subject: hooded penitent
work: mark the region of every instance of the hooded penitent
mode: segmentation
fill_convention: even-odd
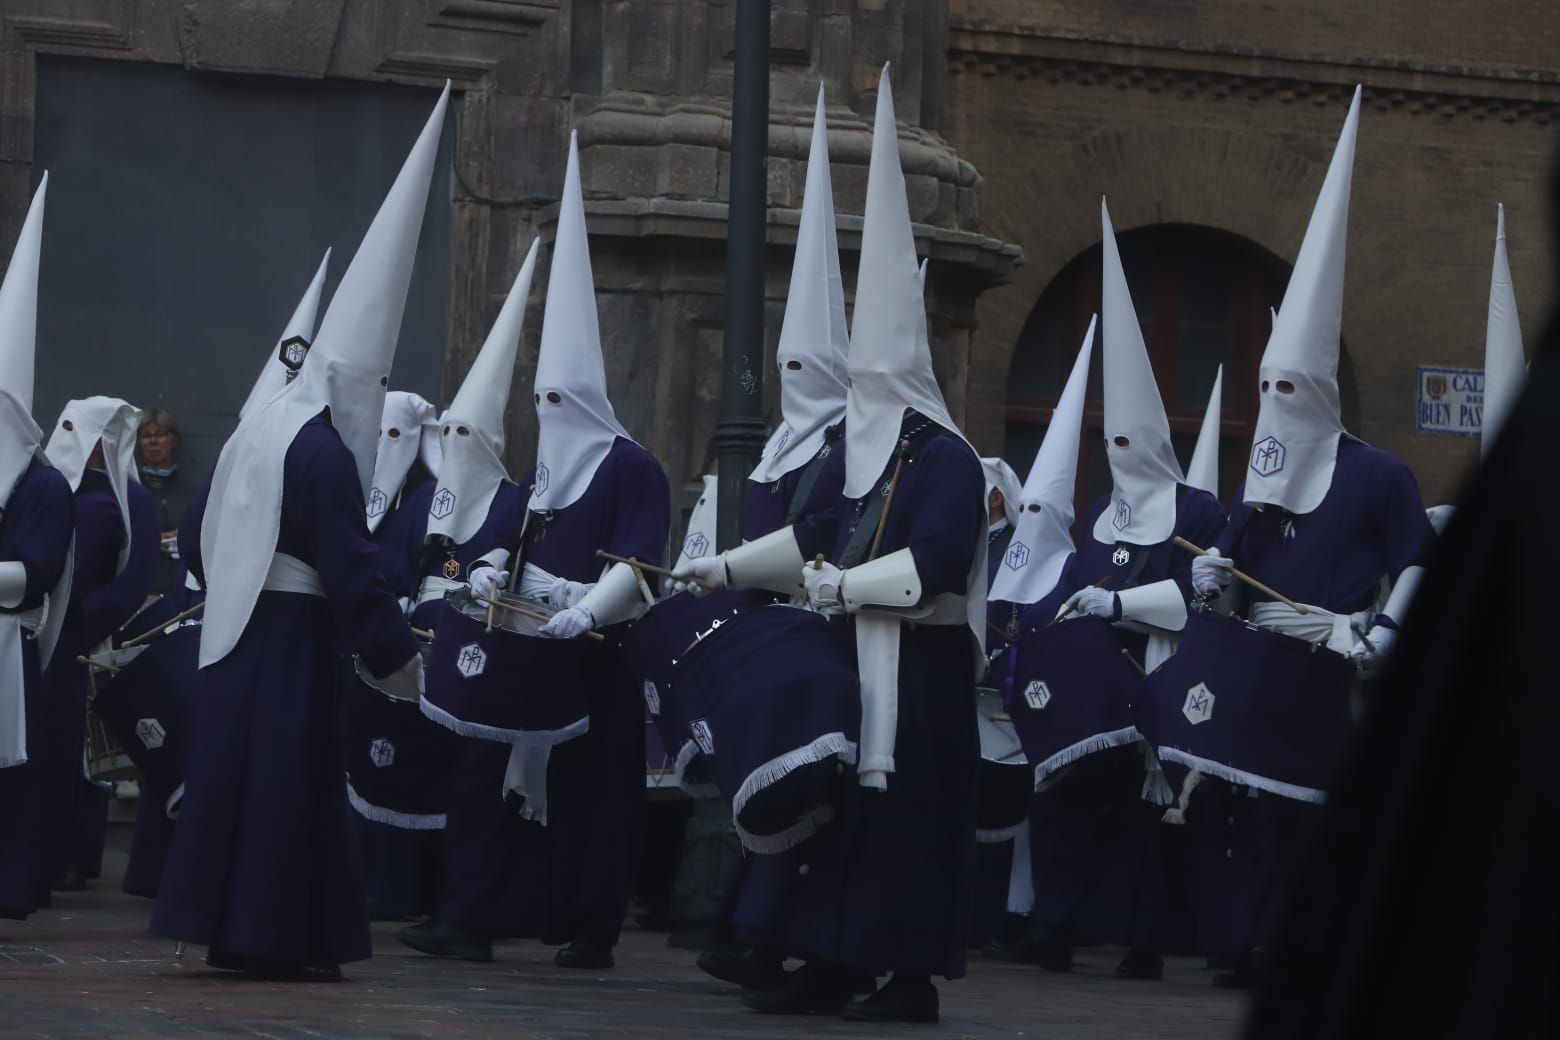
[[[878,90],[848,369],[845,497],[862,498],[874,490],[896,449],[906,411],[912,409],[968,444],[949,414],[933,373],[920,268],[911,227],[888,69],[885,64]],[[863,786],[882,787],[892,770],[898,682],[897,669],[900,622],[897,616],[864,612],[856,614],[857,653],[861,661],[862,717],[858,775]],[[986,618],[986,536],[982,530],[966,589],[967,620],[977,651],[976,672],[983,666]]]
[[[691,512],[686,534],[680,550],[675,569],[682,568],[688,561],[708,555],[715,549],[718,490],[718,477],[712,473],[702,476],[702,491]]]
[[[417,394],[405,391],[390,391],[386,396],[376,457],[373,482],[366,504],[368,529],[373,533],[397,502],[413,464],[420,458],[430,475],[438,478],[442,460],[437,413],[433,404]]]
[[[505,437],[505,416],[539,245],[534,239],[499,315],[455,397],[440,420],[439,441],[442,453],[437,487],[431,502],[427,530],[428,536],[446,536],[456,545],[465,543],[484,525],[493,498],[502,483],[509,479],[503,460]]]
[[[1222,401],[1222,364],[1217,369],[1216,376],[1190,463],[1186,472],[1186,484],[1219,497],[1219,441]]]
[[[759,483],[773,483],[811,459],[821,449],[827,428],[841,420],[847,395],[847,357],[849,346],[831,186],[823,90],[820,86],[809,154],[804,198],[798,226],[796,249],[784,318],[777,350],[782,421],[773,432],[750,479]]]
[[[1102,280],[1104,435],[1113,484],[1110,503],[1097,519],[1092,536],[1101,543],[1124,542],[1137,545],[1155,545],[1171,537],[1175,522],[1177,486],[1184,478],[1171,441],[1169,425],[1129,291],[1108,210],[1102,198],[1103,265]]]
[[[1246,477],[1244,502],[1249,505],[1274,505],[1299,515],[1315,510],[1329,490],[1343,428],[1337,374],[1339,360],[1348,209],[1361,95],[1357,88],[1309,224],[1260,366],[1259,410]]]
[[[1037,602],[1053,590],[1074,547],[1070,531],[1074,518],[1074,491],[1089,372],[1097,318],[1093,317],[1027,478],[1017,498],[1018,516],[1013,536],[990,590],[989,599],[1020,604]]]
[[[50,463],[65,476],[73,491],[78,490],[94,449],[102,443],[104,470],[117,502],[126,537],[119,551],[116,573],[123,570],[130,552],[130,521],[128,484],[139,481],[135,452],[140,411],[123,400],[100,396],[67,402],[45,450]]]
[[[537,462],[530,506],[535,511],[560,510],[575,502],[588,487],[596,471],[618,437],[631,439],[616,417],[608,396],[587,238],[576,135],[572,134],[550,271],[535,382],[535,401],[539,423]]]
[[[1001,458],[989,457],[980,459],[985,479],[988,504],[992,490],[1001,491],[1003,498],[1003,517],[1010,525],[1016,523],[1018,516],[1018,498],[1021,486],[1015,471]]]
[[[288,448],[303,425],[327,410],[333,427],[355,459],[365,502],[370,490],[384,400],[449,95],[447,84],[333,296],[311,351],[312,356],[297,378],[245,416],[219,456],[202,530],[201,550],[210,579],[199,661],[203,668],[224,658],[239,641],[270,568],[280,528],[283,466]]]
[[[1507,254],[1503,205],[1497,208],[1497,230],[1488,305],[1485,356],[1484,402],[1482,415],[1481,458],[1493,443],[1506,416],[1519,394],[1526,376],[1526,365],[1520,325]]]
[[[31,416],[34,382],[38,277],[48,176],[46,172],[33,198],[0,287],[0,508],[4,507],[12,490],[35,457],[42,457],[43,433]]]
[[[291,316],[239,413],[240,420],[257,405],[269,400],[296,377],[308,353],[313,337],[331,251],[328,247],[318,268]]]

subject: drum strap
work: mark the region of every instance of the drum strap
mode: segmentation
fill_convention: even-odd
[[[784,521],[785,526],[795,525],[802,517],[803,512],[819,477],[836,443],[844,430],[844,420],[825,429],[823,444],[813,458],[806,464],[790,501]]]
[[[840,568],[848,568],[865,562],[888,499],[892,481],[891,475],[874,487],[840,558],[836,563]],[[905,457],[906,468],[913,464],[915,456],[921,447],[946,432],[930,423],[926,423],[923,427],[909,435],[910,445]]]

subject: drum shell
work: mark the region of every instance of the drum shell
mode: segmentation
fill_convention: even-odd
[[[461,612],[447,599],[441,612],[425,674],[424,714],[460,735],[509,743],[555,744],[581,734],[588,728],[588,706],[580,682],[585,644],[581,639],[562,640],[522,635],[499,628],[487,631],[484,621]]]
[[[1356,670],[1344,656],[1299,639],[1247,625],[1243,620],[1199,611],[1189,617],[1176,653],[1148,679],[1142,722],[1146,735],[1160,750],[1161,759],[1300,801],[1320,802],[1336,760],[1352,729],[1350,694]]]
[[[1013,676],[1006,702],[1033,770],[1033,782],[1037,785],[1064,766],[1096,752],[1138,740],[1135,718],[1136,705],[1143,695],[1143,676],[1123,654],[1123,644],[1109,622],[1093,616],[1027,628],[1019,637],[1013,659]]]
[[[848,761],[853,761],[860,723],[860,697],[853,629],[848,621],[778,604],[739,613],[679,658],[671,681],[690,719],[687,737],[713,759],[715,777],[722,794],[731,798],[739,837],[751,851],[780,852],[806,839],[833,814],[832,802]]]
[[[426,717],[415,702],[393,699],[363,683],[349,659],[343,670],[341,720],[343,758],[354,808],[368,819],[408,829],[436,829],[442,826],[447,807],[450,776],[461,747],[461,737]]]
[[[101,672],[96,677],[91,710],[141,772],[141,782],[167,806],[185,780],[189,712],[199,679],[198,660],[201,625],[191,624],[151,641],[141,653],[115,673]]]
[[[1001,841],[1011,838],[1027,817],[1034,784],[1033,773],[1022,751],[1011,717],[1003,706],[1000,693],[993,689],[978,687],[976,700],[981,756],[977,777],[976,827],[978,836],[984,841]]]

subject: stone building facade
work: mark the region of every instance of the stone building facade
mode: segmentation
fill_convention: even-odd
[[[881,63],[890,60],[914,221],[930,268],[928,295],[936,363],[953,411],[984,451],[1007,450],[1022,472],[1047,413],[1046,379],[1065,338],[1036,330],[1066,327],[1089,307],[1088,251],[1099,244],[1098,196],[1109,195],[1117,228],[1155,274],[1156,295],[1202,302],[1146,311],[1156,363],[1175,367],[1186,336],[1202,335],[1196,369],[1161,377],[1196,384],[1212,358],[1230,365],[1227,432],[1237,444],[1257,323],[1250,314],[1282,288],[1354,82],[1367,84],[1351,229],[1345,328],[1350,429],[1407,457],[1433,500],[1448,495],[1475,450],[1471,441],[1415,433],[1416,366],[1479,366],[1495,201],[1506,202],[1515,282],[1530,336],[1553,302],[1554,258],[1541,231],[1559,85],[1560,8],[1545,0],[1463,5],[1431,0],[772,0],[767,374],[782,311],[815,90],[825,83],[847,291],[853,283],[873,107]],[[716,407],[722,337],[728,122],[734,0],[75,0],[0,0],[0,236],[12,240],[36,175],[39,66],[84,60],[152,66],[208,82],[315,89],[348,82],[378,89],[456,87],[449,207],[442,396],[448,400],[501,303],[532,237],[551,238],[569,131],[578,133],[611,393],[625,425],[659,455],[687,505],[706,466]],[[535,443],[530,396],[546,263],[544,252],[510,418],[509,461],[522,473]],[[1219,312],[1220,284],[1199,275],[1203,255],[1244,277],[1239,314]]]

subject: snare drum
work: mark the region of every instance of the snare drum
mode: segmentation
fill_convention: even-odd
[[[493,609],[493,630],[487,629],[488,607],[472,598],[467,590],[456,590],[446,595],[427,663],[422,713],[459,735],[513,744],[521,743],[554,745],[584,733],[588,728],[588,706],[579,682],[585,649],[583,640],[543,638],[535,634],[556,609],[540,601],[504,594],[500,600],[524,611]]]
[[[1212,612],[1198,611],[1191,614],[1181,635],[1178,652],[1148,678],[1142,725],[1163,761],[1179,763],[1206,774],[1299,801],[1321,802],[1335,761],[1351,732],[1350,691],[1356,672],[1352,662],[1330,649]]]
[[[461,746],[460,737],[424,716],[415,702],[391,698],[364,683],[349,659],[344,662],[341,707],[341,735],[349,798],[355,810],[367,820],[411,830],[442,829],[447,806],[449,778]],[[420,649],[426,656],[430,646],[420,639]]]
[[[732,799],[736,829],[743,846],[757,853],[781,852],[806,839],[834,815],[833,798],[855,754],[860,722],[860,698],[853,631],[848,621],[785,605],[770,605],[738,613],[700,637],[678,657],[671,681],[689,719],[686,737],[712,763],[719,790]]]
[[[1033,766],[1032,783],[1037,786],[1064,766],[1097,752],[1133,743],[1140,738],[1133,711],[1143,692],[1143,674],[1123,656],[1123,648],[1109,621],[1094,617],[1084,617],[1028,627],[1017,639],[1008,706],[1028,760]]]
[[[981,761],[977,777],[977,839],[987,843],[1003,842],[1014,837],[1027,817],[1034,781],[1015,726],[1002,702],[1001,695],[994,689],[976,688],[976,705]]]

